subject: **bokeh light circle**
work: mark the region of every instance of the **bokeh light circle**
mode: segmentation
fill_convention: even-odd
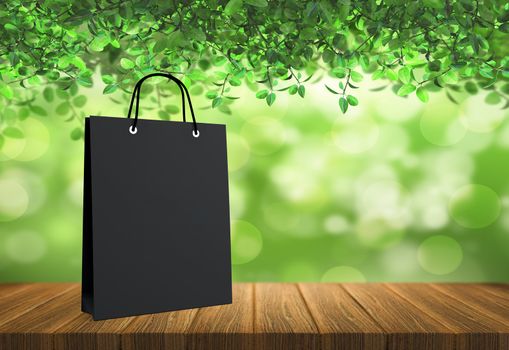
[[[350,266],[337,266],[332,268],[331,268],[324,273],[321,279],[322,282],[366,282],[366,279],[362,272]]]
[[[327,217],[326,217],[323,224],[324,226],[325,231],[331,234],[340,234],[347,233],[351,228],[351,226],[349,222],[344,216],[340,215],[331,215]]]
[[[244,264],[251,261],[257,257],[262,250],[263,242],[262,236],[259,230],[252,224],[246,221],[238,220],[234,220],[232,223],[231,245],[232,253],[232,263],[237,265],[240,264]]]
[[[463,124],[470,130],[477,133],[487,133],[491,132],[501,125],[505,117],[505,110],[501,109],[500,106],[487,104],[484,101],[486,93],[480,93],[467,99],[464,104],[463,109],[463,113],[460,119]]]
[[[449,212],[453,219],[460,225],[466,228],[480,228],[488,226],[498,218],[501,208],[501,203],[498,195],[490,188],[486,186],[477,184],[469,184],[458,189],[452,196],[449,203]]]
[[[432,237],[431,237],[422,242],[418,249],[418,259],[419,263],[424,270],[435,275],[443,275],[448,274],[456,270],[460,265],[463,259],[463,251],[459,243],[452,238],[444,235],[437,235]]]
[[[286,142],[286,135],[285,128],[282,123],[275,119],[267,117],[255,117],[246,121],[241,130],[241,135],[248,143],[253,154],[264,156],[269,155],[279,150]]]
[[[235,219],[240,218],[243,214],[245,210],[246,202],[246,197],[244,189],[231,179],[229,187],[230,207],[230,214],[231,218]]]
[[[458,116],[458,108],[454,105],[450,103],[442,103],[436,106],[431,104],[427,105],[421,116],[420,123],[421,132],[426,140],[432,144],[440,146],[447,146],[452,145],[460,141],[466,135],[466,128],[461,122]]]
[[[417,246],[409,243],[402,243],[384,251],[381,257],[381,262],[385,270],[391,275],[395,275],[399,277],[406,276],[411,276],[417,273],[419,266],[417,259]]]
[[[26,211],[29,205],[29,196],[26,190],[21,183],[14,179],[10,178],[0,179],[0,222],[12,221],[22,216]]]
[[[249,161],[250,150],[249,146],[245,140],[241,137],[237,135],[233,134],[228,134],[227,146],[228,150],[228,171],[235,171],[243,167]]]
[[[67,193],[70,200],[73,204],[79,207],[83,206],[83,193],[84,187],[83,180],[78,179],[76,180],[71,181],[70,185],[69,185]]]
[[[40,237],[40,235],[34,232],[26,232],[22,231],[11,234],[7,239],[5,248],[8,257],[12,260],[19,263],[32,263],[42,258],[46,251],[46,244],[44,239]]]
[[[271,202],[267,201],[263,206],[263,217],[265,221],[271,228],[271,229],[283,232],[294,232],[299,223],[299,216],[296,211],[292,208],[291,203],[285,202]]]
[[[49,147],[50,139],[49,132],[47,128],[43,123],[38,120],[33,118],[30,118],[25,120],[21,123],[21,127],[24,131],[26,143],[22,150],[19,154],[15,156],[15,159],[21,161],[31,161],[41,157],[41,156],[45,154]]]
[[[401,159],[407,154],[407,150],[409,146],[410,142],[409,137],[407,133],[403,127],[396,125],[384,125],[380,127],[380,132],[378,140],[375,146],[377,150],[381,156],[387,159]]]
[[[366,246],[378,249],[384,249],[400,242],[405,235],[405,231],[400,223],[391,221],[387,218],[378,216],[373,217],[363,217],[356,225],[355,231],[361,243]]]
[[[348,118],[338,119],[334,125],[331,132],[333,141],[336,146],[344,152],[350,154],[356,154],[365,152],[374,147],[377,142],[379,135],[379,127],[375,121],[368,117],[363,117],[361,118]]]
[[[375,107],[377,113],[386,120],[392,122],[400,122],[409,120],[415,116],[423,106],[423,104],[415,98],[402,98],[393,93],[389,88],[384,91],[373,92],[376,96],[369,97],[376,101]],[[379,86],[380,82],[379,83],[375,86]]]
[[[17,157],[22,153],[25,147],[26,143],[26,139],[22,138],[18,138],[4,137],[4,143],[0,149],[0,161],[7,161]]]

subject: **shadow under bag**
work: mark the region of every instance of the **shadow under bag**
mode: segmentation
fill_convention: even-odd
[[[183,83],[172,75],[165,73],[154,73],[143,78],[136,84],[131,101],[128,118],[120,118],[93,116],[86,118],[85,133],[82,294],[82,311],[92,314],[95,320],[230,303],[232,299],[231,289],[230,228],[226,136],[225,125],[196,123],[189,93]],[[182,94],[183,122],[138,119],[140,93],[143,81],[154,76],[166,77],[177,83]],[[185,119],[185,92],[193,119],[189,124]],[[136,99],[135,117],[130,119],[133,104]]]

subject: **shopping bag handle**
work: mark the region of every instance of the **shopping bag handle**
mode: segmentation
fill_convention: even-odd
[[[185,95],[188,101],[192,117],[193,123],[193,136],[197,137],[199,136],[199,132],[192,104],[189,91],[182,81],[177,78],[169,73],[164,73],[160,72],[158,73],[153,73],[145,76],[138,81],[135,86],[131,100],[128,113],[128,119],[130,119],[135,98],[136,100],[135,115],[133,123],[129,129],[132,134],[135,134],[137,131],[137,124],[139,112],[139,103],[142,83],[149,78],[158,76],[161,77],[165,77],[174,81],[178,85],[181,92],[182,99],[183,121],[186,122],[185,111]]]

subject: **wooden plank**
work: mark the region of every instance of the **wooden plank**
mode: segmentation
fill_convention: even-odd
[[[199,350],[214,349],[246,349],[244,350],[254,349],[254,339],[253,335],[254,325],[254,301],[253,297],[254,291],[254,285],[246,283],[233,285],[232,296],[233,297],[232,304],[212,307],[201,308],[186,333],[187,337],[187,349]]]
[[[439,291],[429,285],[424,286],[417,284],[393,284],[387,286],[410,303],[415,305],[424,312],[448,327],[457,333],[456,340],[456,347],[462,349],[502,349],[500,342],[499,331],[509,330],[507,327],[466,304],[458,301],[457,299]],[[471,336],[475,333],[475,337]]]
[[[184,333],[188,329],[198,310],[199,309],[191,309],[189,310],[184,310],[147,315],[138,316],[119,332],[121,340],[121,350],[156,350],[185,349],[186,344]]]
[[[74,287],[76,285],[71,284],[37,283],[39,284],[31,284],[26,287],[21,289],[14,293],[6,295],[4,298],[0,298],[0,325],[6,324],[13,319],[31,311],[38,306],[56,297]]]
[[[316,322],[321,339],[320,349],[326,350],[333,349],[342,350],[359,349],[372,350],[385,349],[386,338],[382,329],[352,298],[339,284],[330,284],[307,283],[298,285],[313,317]]]
[[[503,330],[504,331],[509,333],[509,298],[505,298],[496,294],[489,293],[483,286],[467,284],[447,284],[441,283],[439,284],[433,284],[432,287],[435,288],[441,292],[450,296],[463,303],[468,307],[474,308],[479,313],[481,313],[497,321],[505,326]]]
[[[7,284],[0,284],[0,299],[6,297],[10,295],[18,292],[24,289],[29,287],[31,285],[24,283],[11,283]]]
[[[255,285],[254,293],[255,295],[254,329],[255,335],[255,349],[290,349],[294,350],[301,349],[319,349],[319,336],[317,326],[304,301],[296,285],[292,284],[261,283]]]
[[[496,294],[492,294],[488,292],[481,286],[475,286],[471,284],[433,284],[432,287],[444,294],[446,298],[452,299],[457,303],[461,303],[457,308],[463,312],[468,312],[468,316],[472,318],[477,322],[482,323],[491,333],[498,332],[498,349],[509,349],[509,299],[504,298]],[[479,327],[475,327],[475,331],[479,332]]]
[[[70,288],[65,285],[57,284],[52,286],[55,297],[44,302],[33,308],[27,308],[28,312],[24,312],[17,317],[0,326],[0,349],[15,349],[46,350],[53,350],[53,339],[51,335],[52,331],[75,318],[80,314],[80,290],[79,285],[73,284]]]
[[[387,349],[399,349],[403,350],[410,349],[442,349],[447,350],[454,349],[454,332],[450,328],[436,320],[382,285],[369,283],[371,284],[343,284],[342,286],[356,301],[384,330],[387,335]]]
[[[509,302],[509,284],[491,283],[487,284],[476,284],[472,285],[472,288],[480,288],[484,291],[490,294],[492,294],[504,299]]]
[[[126,327],[135,317],[120,318],[108,320],[94,321],[91,315],[80,311],[76,318],[52,331],[54,343],[54,350],[77,349],[75,350],[121,349],[120,331]]]

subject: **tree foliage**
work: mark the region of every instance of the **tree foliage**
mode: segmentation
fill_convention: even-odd
[[[485,101],[496,104],[505,99],[505,107],[509,107],[509,3],[504,0],[367,0],[273,1],[259,0],[173,1],[140,0],[122,1],[86,0],[4,0],[0,6],[0,88],[4,109],[16,106],[20,118],[29,114],[45,115],[46,111],[35,104],[35,94],[42,92],[47,101],[56,101],[58,113],[69,114],[71,120],[80,120],[79,108],[87,102],[78,93],[79,87],[90,87],[94,84],[93,73],[98,71],[106,86],[103,92],[109,94],[121,89],[129,94],[135,82],[142,76],[152,71],[169,71],[177,74],[196,93],[203,93],[211,100],[209,106],[230,114],[230,106],[236,98],[235,88],[245,83],[254,91],[253,95],[271,105],[277,102],[277,95],[284,93],[305,97],[307,84],[327,74],[337,78],[337,85],[323,87],[338,99],[338,108],[344,112],[358,104],[354,89],[360,88],[365,74],[384,81],[400,96],[414,94],[425,103],[429,97],[429,92],[445,89],[451,100],[455,101],[454,94],[463,91],[474,94],[481,89],[490,90]],[[3,136],[17,135],[10,126],[0,126]],[[162,109],[161,117],[166,119],[171,111]],[[82,135],[75,130],[72,137],[78,138]]]

